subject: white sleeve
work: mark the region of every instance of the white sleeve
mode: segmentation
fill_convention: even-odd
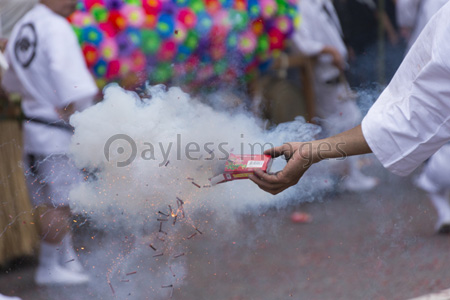
[[[74,102],[83,101],[88,98],[92,98],[97,94],[98,89],[93,78],[88,69],[76,37],[73,31],[68,23],[62,20],[61,24],[55,24],[46,37],[45,43],[46,51],[48,56],[51,80],[55,88],[62,107]]]
[[[397,0],[396,7],[396,12],[397,22],[400,27],[404,27],[413,28],[415,27],[417,21],[417,17],[420,0]],[[432,0],[430,1],[434,1],[436,0]]]
[[[399,99],[390,91],[389,85],[369,111],[362,123],[362,131],[369,146],[384,166],[394,173],[400,175],[407,175],[434,153],[443,145],[450,140],[450,68],[444,64],[439,56],[435,55],[431,61],[420,71],[412,86],[410,93]]]
[[[325,46],[323,43],[314,40],[314,35],[315,30],[319,30],[314,26],[314,17],[316,17],[318,13],[311,4],[308,3],[308,1],[301,1],[299,7],[300,12],[302,16],[300,26],[295,31],[292,38],[293,41],[299,50],[304,54],[309,56],[313,56],[317,55],[322,51]]]

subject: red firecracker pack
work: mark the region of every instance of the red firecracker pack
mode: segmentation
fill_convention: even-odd
[[[260,169],[265,172],[269,172],[272,162],[272,157],[269,155],[258,154],[256,155],[250,155],[246,154],[242,155],[238,155],[230,154],[229,158],[221,167],[220,174],[217,175],[210,179],[212,185],[214,185],[225,182],[230,181],[241,179],[247,179],[252,173],[253,175],[255,169]]]

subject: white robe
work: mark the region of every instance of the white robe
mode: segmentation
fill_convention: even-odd
[[[315,56],[319,55],[317,61],[314,66],[314,83],[316,98],[316,113],[318,117],[322,119],[321,123],[327,135],[333,135],[349,129],[356,125],[361,119],[361,115],[359,110],[354,101],[350,100],[350,88],[347,82],[327,83],[327,81],[332,81],[338,79],[340,75],[340,71],[332,62],[332,56],[327,54],[318,54],[323,50],[325,46],[330,46],[336,48],[345,61],[347,58],[347,51],[342,36],[342,31],[337,14],[330,0],[303,0],[299,2],[299,10],[302,17],[302,21],[299,28],[294,33],[292,38],[299,51],[308,56]]]
[[[383,165],[394,173],[400,175],[407,175],[450,140],[450,61],[448,57],[450,50],[450,3],[447,3],[442,9],[438,11],[425,27],[416,42],[408,53],[388,86],[383,92],[362,121],[362,129],[364,136],[373,152]]]
[[[22,96],[22,109],[25,115],[30,118],[37,118],[54,122],[61,119],[56,111],[74,102],[80,110],[90,105],[98,89],[88,70],[76,37],[70,25],[66,19],[58,15],[42,4],[38,4],[25,15],[15,26],[7,46],[6,52],[10,67],[3,77],[2,84],[7,92],[19,92]],[[24,122],[24,152],[42,155],[67,153],[72,133],[66,130],[33,122]]]

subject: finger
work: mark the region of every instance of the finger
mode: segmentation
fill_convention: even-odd
[[[269,174],[259,169],[255,169],[253,174],[263,181],[272,184],[280,184],[280,178],[282,171],[279,172],[275,174]]]
[[[277,157],[283,154],[283,146],[279,146],[277,147],[273,147],[275,148],[268,149],[264,151],[264,154],[269,155],[271,155],[273,157]]]
[[[252,181],[256,184],[257,184],[259,188],[269,193],[274,194],[279,193],[277,192],[281,189],[279,187],[275,187],[271,184],[259,178],[255,175],[250,175],[249,178]]]
[[[270,184],[266,182],[261,180],[255,176],[251,174],[250,178],[253,182],[257,184],[260,189],[271,194],[275,195],[281,192],[287,188],[285,187],[275,187]]]
[[[280,146],[270,149],[267,150],[263,153],[266,154],[270,155],[274,158],[279,156],[284,155],[287,161],[291,156],[295,152],[294,145],[290,143],[286,143],[281,146]]]
[[[294,148],[292,144],[290,143],[284,143],[286,144],[266,150],[264,153],[265,154],[271,155],[273,157],[277,157],[284,154],[285,156],[287,152],[288,153],[292,153],[294,152]]]
[[[269,189],[279,188],[281,184],[277,179],[275,175],[270,175],[262,171],[257,169],[254,174],[252,174],[248,177],[251,179],[261,187],[263,187]]]

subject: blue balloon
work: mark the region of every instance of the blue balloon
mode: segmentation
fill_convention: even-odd
[[[249,0],[248,3],[248,11],[249,15],[252,19],[257,18],[260,14],[261,9],[257,0]]]
[[[192,51],[190,48],[185,45],[181,45],[178,47],[178,51],[176,55],[176,61],[179,62],[183,62],[191,55]]]
[[[96,77],[99,78],[100,78],[104,77],[107,71],[107,62],[102,59],[100,59],[93,67],[93,71]]]
[[[103,34],[97,27],[93,26],[88,26],[82,29],[82,40],[91,44],[96,45],[94,46],[99,46],[101,42],[103,39]]]
[[[213,23],[212,19],[207,12],[203,11],[202,11],[197,14],[197,23],[195,27],[196,31],[198,32],[200,36],[204,35],[208,35],[212,27]]]
[[[158,20],[157,26],[157,30],[162,39],[165,39],[171,37],[174,33],[175,24],[174,19],[171,15],[163,13],[164,14],[161,14]]]

